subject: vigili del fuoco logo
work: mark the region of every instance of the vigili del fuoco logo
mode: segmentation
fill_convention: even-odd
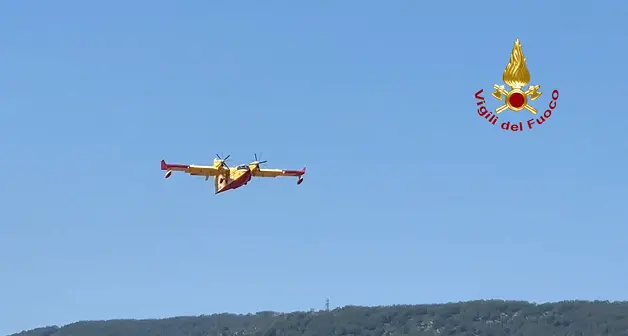
[[[546,110],[542,113],[529,103],[537,100],[543,94],[540,91],[540,85],[530,85],[525,88],[530,82],[530,73],[526,65],[526,62],[519,39],[516,39],[510,58],[502,77],[504,83],[511,88],[508,91],[504,85],[492,85],[495,90],[491,95],[504,104],[496,108],[494,113],[489,111],[486,106],[486,101],[483,95],[484,89],[479,90],[475,95],[478,115],[486,120],[493,125],[499,125],[500,128],[507,131],[520,132],[526,130],[530,130],[538,125],[543,125],[552,115],[557,105],[557,101],[559,97],[559,90],[553,90],[551,94],[551,99]],[[532,117],[525,122],[521,121],[500,121],[502,113],[507,110],[514,112],[519,112],[524,110],[532,114]]]

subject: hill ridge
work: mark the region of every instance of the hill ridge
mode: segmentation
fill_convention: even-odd
[[[496,336],[525,335],[546,336],[553,335],[582,336],[607,335],[628,336],[628,301],[574,300],[539,303],[525,301],[492,299],[455,302],[411,305],[405,304],[370,306],[350,305],[327,311],[318,310],[287,312],[263,311],[248,314],[220,313],[148,319],[122,319],[79,321],[62,326],[51,326],[15,333],[10,336],[211,336],[344,336],[394,336],[409,335],[416,336],[439,335],[491,335]]]

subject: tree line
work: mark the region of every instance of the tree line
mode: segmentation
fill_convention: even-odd
[[[78,322],[61,327],[53,326],[17,333],[12,336],[306,336],[445,336],[593,336],[603,335],[628,336],[628,302],[588,301],[567,301],[552,303],[537,304],[521,301],[484,300],[443,304],[382,306],[376,307],[348,306],[328,311],[281,313],[266,311],[248,315],[220,314],[149,320],[119,320]]]

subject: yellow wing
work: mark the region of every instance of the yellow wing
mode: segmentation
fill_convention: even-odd
[[[220,175],[222,170],[212,166],[211,166],[189,165],[186,170],[187,173],[191,175],[202,176],[215,176]]]
[[[299,177],[305,174],[305,168],[301,169],[303,170],[292,170],[270,169],[257,169],[253,171],[252,175],[256,177],[270,177],[274,178],[280,176],[295,176]]]
[[[169,164],[162,160],[161,163],[161,170],[166,171],[166,179],[170,176],[173,171],[178,171],[187,173],[191,175],[204,176],[215,176],[221,174],[226,169],[221,169],[216,167],[210,166],[191,165],[183,164]]]

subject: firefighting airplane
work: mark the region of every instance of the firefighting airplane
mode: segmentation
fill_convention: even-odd
[[[261,169],[260,166],[268,161],[259,161],[255,153],[255,160],[247,165],[241,165],[234,168],[229,168],[225,162],[231,155],[227,155],[223,160],[218,154],[213,162],[213,166],[190,165],[176,164],[167,164],[165,160],[161,160],[161,170],[166,170],[165,179],[169,178],[173,171],[181,171],[193,176],[204,176],[206,181],[211,177],[214,177],[215,192],[216,194],[235,189],[248,184],[252,177],[266,177],[293,176],[298,178],[297,185],[302,184],[306,168],[299,170]]]

